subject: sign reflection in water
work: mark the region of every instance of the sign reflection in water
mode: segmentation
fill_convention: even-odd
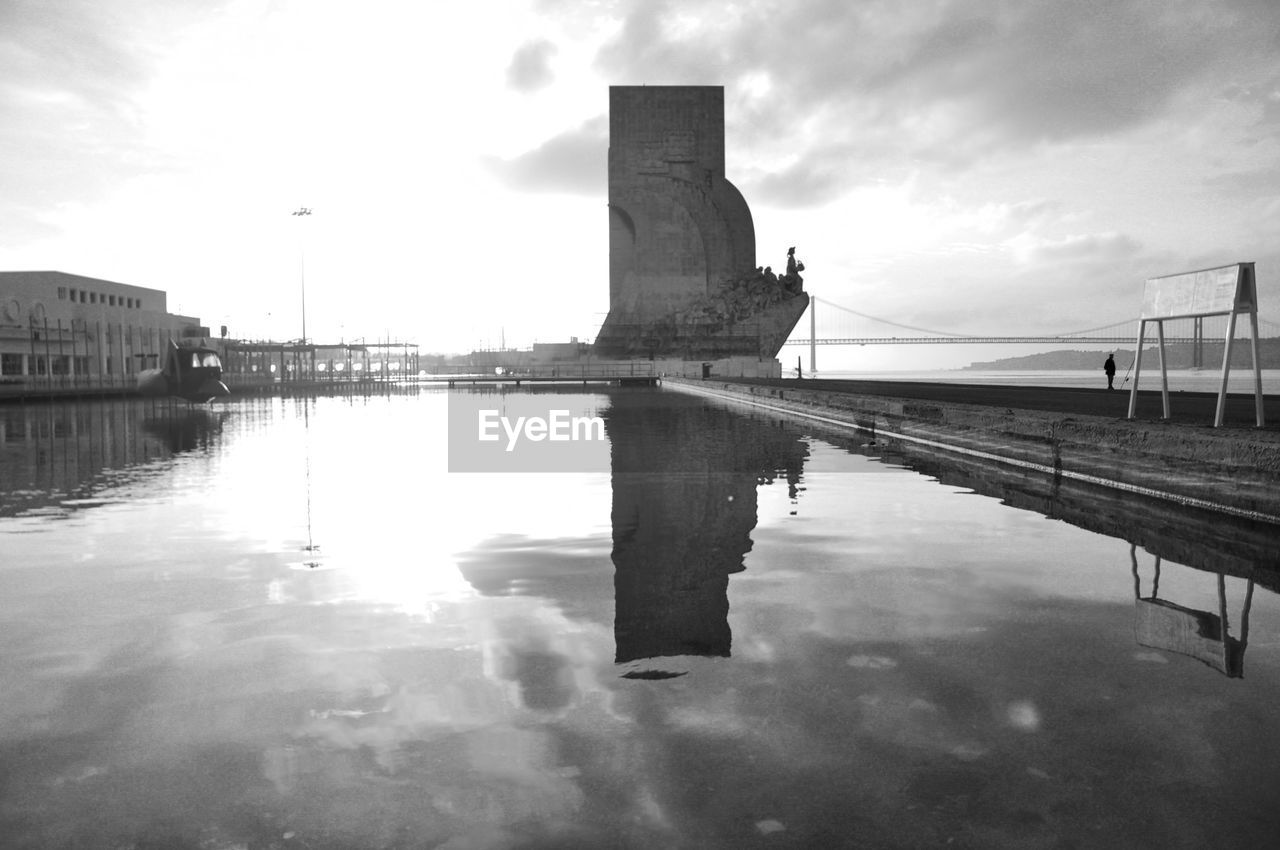
[[[1136,543],[1131,548],[1135,589],[1135,639],[1144,646],[1176,652],[1197,659],[1230,677],[1242,677],[1244,673],[1244,656],[1248,641],[1249,616],[1254,590],[1254,580],[1247,580],[1238,626],[1238,637],[1232,637],[1224,573],[1216,573],[1218,604],[1216,612],[1189,608],[1158,596],[1162,562],[1161,556],[1154,556],[1154,573],[1149,597],[1142,595]]]
[[[119,402],[0,408],[0,675],[0,846],[171,847],[618,846],[1263,846],[1279,829],[1280,741],[1273,719],[1280,692],[1275,530],[842,433],[824,433],[660,390],[565,395],[565,407],[605,417],[610,446],[608,471],[567,475],[447,475],[442,393],[346,398],[241,400],[203,412]],[[1249,665],[1222,664],[1230,679],[1135,628],[1137,602],[1170,601],[1211,638],[1217,622]],[[308,568],[307,529],[323,547]]]

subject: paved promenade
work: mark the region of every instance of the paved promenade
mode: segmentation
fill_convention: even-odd
[[[917,382],[819,379],[716,379],[721,382],[861,395],[925,400],[946,404],[966,404],[1123,420],[1127,415],[1130,391],[1084,388],[1065,388]],[[1232,431],[1245,430],[1265,439],[1280,439],[1280,395],[1264,396],[1267,426],[1259,430],[1255,425],[1254,396],[1229,394],[1223,427]],[[1216,393],[1170,391],[1172,424],[1210,427],[1213,423],[1217,399]],[[1140,390],[1136,419],[1146,421],[1160,421],[1162,412],[1160,390]]]

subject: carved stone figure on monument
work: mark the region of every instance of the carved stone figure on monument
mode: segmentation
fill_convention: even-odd
[[[795,247],[788,248],[787,270],[783,280],[783,284],[786,291],[790,293],[797,294],[802,291],[803,277],[798,273],[806,268],[803,263],[796,260],[794,255]]]

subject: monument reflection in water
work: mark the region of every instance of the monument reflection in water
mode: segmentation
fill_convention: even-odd
[[[728,590],[729,576],[742,570],[757,520],[757,489],[782,477],[792,499],[796,498],[807,447],[796,432],[761,419],[741,416],[687,397],[658,401],[653,394],[615,393],[604,416],[611,441],[613,560],[614,565],[616,662],[621,663],[683,655],[730,657],[731,649]],[[625,672],[629,678],[665,678],[677,675],[658,664]]]

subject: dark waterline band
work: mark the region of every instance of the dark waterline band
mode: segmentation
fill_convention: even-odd
[[[1155,489],[1005,456],[930,439],[891,431],[880,428],[869,429],[854,422],[823,415],[748,399],[740,396],[715,391],[680,382],[665,382],[664,387],[758,408],[781,414],[812,420],[852,430],[869,433],[963,455],[992,461],[1020,468],[1171,502],[1183,506],[1207,510],[1249,520],[1280,525],[1280,516],[1236,507],[1206,500]]]

